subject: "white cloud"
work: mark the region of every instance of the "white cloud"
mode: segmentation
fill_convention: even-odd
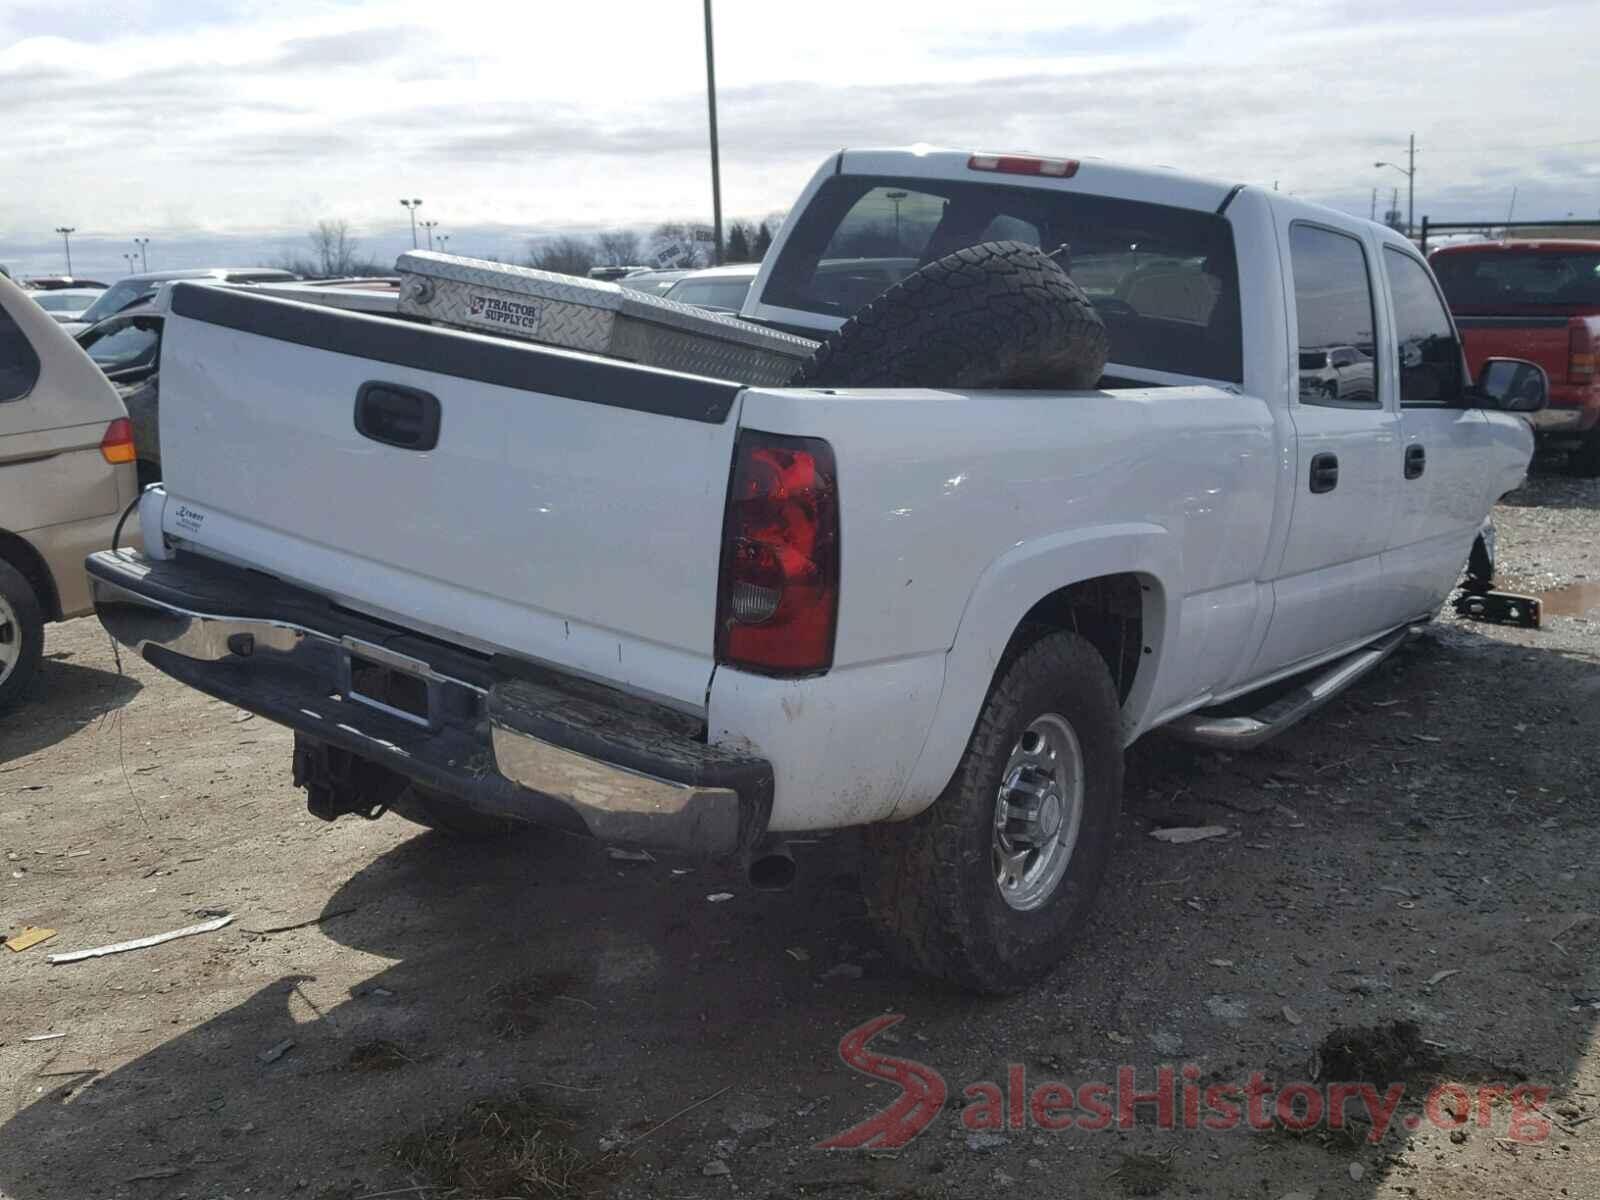
[[[231,230],[283,235],[335,214],[374,237],[400,229],[399,195],[425,196],[425,213],[455,227],[491,224],[520,229],[691,216],[709,208],[700,12],[697,0],[549,0],[441,5],[435,0],[126,0],[114,7],[82,0],[27,1],[0,9],[0,157],[10,181],[0,193],[0,255],[64,222],[109,236]],[[1400,155],[1408,131],[1419,133],[1419,214],[1501,212],[1515,183],[1529,216],[1600,211],[1594,186],[1600,141],[1589,142],[1600,86],[1584,55],[1554,52],[1551,27],[1570,45],[1590,45],[1600,33],[1600,5],[1573,1],[1514,8],[1500,0],[1288,0],[1268,7],[1240,0],[1184,4],[1137,0],[1102,9],[1043,0],[924,0],[916,5],[816,0],[800,9],[770,0],[720,0],[716,24],[727,212],[759,214],[783,207],[825,153],[844,144],[928,142],[1104,155],[1267,184],[1364,211],[1369,189],[1405,181],[1370,164]]]

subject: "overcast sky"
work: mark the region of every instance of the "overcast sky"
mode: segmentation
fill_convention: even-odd
[[[450,248],[516,254],[531,231],[709,215],[700,0],[460,0],[3,0],[0,12],[0,260],[23,270],[61,269],[52,226],[73,225],[78,270],[108,271],[133,234],[150,235],[153,268],[159,261],[285,245],[321,217],[343,217],[376,253],[410,244],[399,196],[423,197],[422,215],[457,233]],[[1058,0],[718,0],[717,37],[725,212],[753,216],[784,208],[823,156],[842,146],[917,142],[1111,157],[1280,187],[1366,215],[1371,188],[1405,187],[1403,176],[1371,166],[1376,158],[1403,160],[1407,132],[1418,133],[1417,217],[1504,215],[1516,184],[1519,217],[1600,216],[1600,78],[1591,49],[1600,43],[1600,3],[1587,0],[1337,0],[1075,3]]]

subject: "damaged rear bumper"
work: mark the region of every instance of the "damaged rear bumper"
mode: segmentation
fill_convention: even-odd
[[[702,722],[625,693],[505,657],[477,654],[336,607],[321,597],[272,578],[192,556],[157,562],[126,552],[101,552],[86,560],[97,613],[114,639],[183,683],[451,797],[477,812],[537,823],[583,827],[606,842],[721,856],[747,851],[765,833],[772,803],[773,771],[765,760],[706,743]]]

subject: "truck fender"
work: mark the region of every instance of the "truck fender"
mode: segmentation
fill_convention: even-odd
[[[1164,646],[1176,632],[1177,608],[1168,604],[1169,582],[1181,578],[1180,541],[1169,530],[1151,523],[1133,522],[1077,529],[1013,547],[990,564],[980,576],[964,608],[946,662],[944,686],[923,748],[890,819],[909,819],[930,805],[947,786],[959,763],[1007,645],[1024,617],[1040,601],[1065,586],[1107,575],[1129,573],[1141,576],[1146,587],[1143,628],[1145,653],[1133,687],[1124,704],[1124,729],[1132,732],[1152,693]]]

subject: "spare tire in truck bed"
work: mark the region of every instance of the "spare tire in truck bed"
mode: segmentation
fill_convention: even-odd
[[[1093,387],[1101,376],[1108,351],[1106,327],[1087,296],[1055,261],[1036,247],[1012,240],[973,245],[926,265],[879,295],[828,338],[790,382],[796,386],[1081,389]]]

